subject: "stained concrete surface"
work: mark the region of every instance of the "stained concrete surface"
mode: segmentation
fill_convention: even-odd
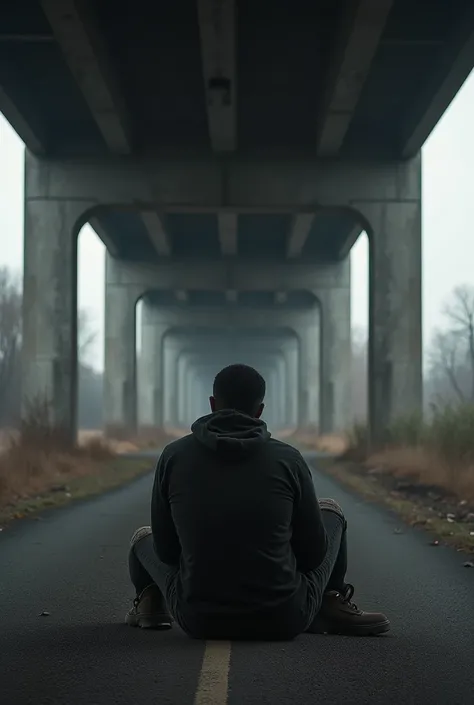
[[[122,620],[132,594],[127,578],[126,556],[129,536],[135,527],[148,522],[152,474],[122,489],[77,505],[45,513],[41,521],[27,520],[14,524],[0,534],[0,701],[1,705],[123,705],[193,704],[205,645],[185,637],[177,628],[167,633],[149,633],[124,627]],[[393,631],[385,637],[364,639],[305,635],[290,643],[232,643],[228,705],[328,703],[466,705],[474,703],[474,571],[462,567],[463,555],[445,548],[431,548],[425,534],[412,530],[393,533],[398,524],[394,516],[355,497],[315,471],[315,482],[319,496],[334,496],[344,505],[350,528],[350,566],[348,578],[357,585],[355,599],[362,607],[384,609],[392,621]],[[313,454],[309,462],[318,463]],[[38,616],[46,610],[50,616]]]

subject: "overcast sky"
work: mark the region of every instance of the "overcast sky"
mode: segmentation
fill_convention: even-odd
[[[423,324],[425,345],[429,342],[433,329],[443,325],[442,307],[454,287],[463,283],[474,283],[474,71],[423,148]],[[0,114],[0,266],[6,265],[21,274],[23,253],[23,144]],[[90,353],[90,361],[98,370],[103,367],[104,289],[104,247],[89,226],[85,226],[79,238],[79,305],[88,311],[92,325],[97,331],[96,343]],[[366,237],[362,236],[352,250],[352,311],[353,327],[366,328],[368,315],[368,255]]]

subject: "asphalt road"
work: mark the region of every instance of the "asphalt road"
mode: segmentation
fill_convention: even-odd
[[[165,633],[145,632],[126,627],[122,621],[133,594],[128,583],[126,559],[129,537],[136,526],[148,523],[151,475],[105,496],[44,514],[41,521],[23,520],[0,533],[0,705],[254,705],[369,704],[472,705],[474,701],[474,569],[462,568],[463,556],[446,548],[430,548],[426,534],[412,530],[396,533],[397,519],[344,491],[324,476],[314,475],[319,496],[333,496],[344,505],[349,523],[350,572],[348,577],[356,586],[355,601],[363,607],[383,609],[392,620],[392,633],[378,638],[353,638],[305,635],[290,643],[241,643],[209,645],[189,639],[177,628]]]

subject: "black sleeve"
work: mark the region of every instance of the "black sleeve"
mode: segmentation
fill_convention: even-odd
[[[293,518],[292,548],[296,558],[298,571],[305,572],[316,569],[320,564],[325,556],[327,548],[327,537],[310,470],[301,455],[296,465],[296,475],[300,490],[294,507]]]
[[[171,513],[171,510],[168,498],[168,484],[167,461],[163,452],[157,463],[152,494],[151,509],[151,525],[155,552],[160,560],[167,565],[176,565],[179,561],[181,551],[181,547]]]

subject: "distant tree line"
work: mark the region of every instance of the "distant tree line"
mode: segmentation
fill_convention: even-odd
[[[21,366],[22,294],[20,280],[7,268],[0,268],[0,428],[15,427],[18,423],[21,411]],[[102,398],[103,380],[102,375],[93,369],[86,361],[88,351],[95,337],[85,312],[81,311],[78,317],[79,358],[78,381],[79,402],[78,407],[78,423],[80,428],[94,429],[102,427]]]

